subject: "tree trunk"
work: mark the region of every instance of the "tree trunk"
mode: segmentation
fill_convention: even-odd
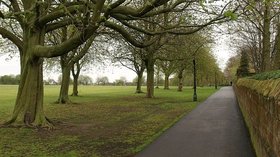
[[[270,0],[267,0],[265,4],[264,16],[263,35],[263,43],[262,60],[262,64],[261,71],[264,72],[270,70],[270,45],[271,47],[270,40],[270,8],[271,8],[270,5],[271,5]]]
[[[182,92],[183,84],[183,70],[180,70],[178,74],[179,83],[178,84],[178,91],[181,92]]]
[[[143,72],[140,72],[136,74],[138,75],[137,78],[137,82],[136,93],[143,93],[141,89],[142,82]]]
[[[257,73],[260,73],[262,70],[262,53],[263,49],[262,38],[262,33],[260,30],[258,33],[258,44],[259,42],[258,46],[258,50],[257,48],[258,52],[258,56],[257,54],[258,61],[256,63],[258,68],[257,69]]]
[[[164,89],[167,90],[169,89],[169,75],[165,75],[165,80]]]
[[[78,76],[76,75],[74,76],[73,77],[73,91],[72,96],[78,96]]]
[[[70,68],[66,66],[67,67],[62,67],[62,79],[60,91],[59,97],[57,101],[57,103],[63,104],[67,103],[71,103],[69,99],[68,93],[69,89],[70,79]]]
[[[72,70],[73,82],[73,91],[72,96],[78,96],[78,79],[80,74],[81,68],[81,66],[78,60],[72,67],[71,72]],[[76,74],[75,71],[75,64],[76,66]]]
[[[157,87],[154,87],[158,89],[159,88],[160,74],[159,66],[156,70],[156,79],[155,82],[156,80],[155,84],[156,82],[155,86]]]
[[[28,126],[52,127],[52,124],[46,117],[43,110],[43,67],[43,59],[34,55],[34,45],[44,45],[44,29],[40,30],[27,27],[23,29],[23,38],[24,44],[23,49],[20,53],[20,62],[21,68],[20,81],[15,105],[11,120],[10,120],[4,124],[8,125],[14,123],[17,119],[19,123],[22,123]]]
[[[10,124],[14,122],[18,119],[19,119],[20,123],[24,122],[23,123],[29,126],[50,126],[51,124],[49,120],[46,117],[43,110],[43,71],[42,67],[43,63],[43,59],[39,58],[31,58],[33,59],[29,59],[25,62],[26,64],[22,67],[21,80],[18,88],[18,92],[16,102],[11,120],[6,123],[6,124]]]
[[[200,75],[200,81],[196,83],[201,87],[203,87],[204,86],[203,77],[204,76]]]
[[[276,44],[275,42],[276,51],[274,65],[275,63],[275,70],[276,70],[280,69],[280,21],[277,25],[277,35],[275,40]]]
[[[68,53],[64,54],[65,55],[60,56],[60,63],[62,71],[62,77],[60,91],[59,96],[57,102],[57,103],[62,104],[70,103],[69,96],[68,96],[70,80],[70,70],[72,67],[70,59],[69,61]],[[67,40],[67,27],[63,27],[62,32],[62,39],[61,39],[63,42]]]
[[[154,63],[155,63],[153,59],[150,57],[146,60],[145,61],[147,72],[147,93],[146,97],[149,98],[153,98],[154,96]]]

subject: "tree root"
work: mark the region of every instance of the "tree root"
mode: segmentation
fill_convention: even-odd
[[[72,104],[74,103],[70,100],[65,100],[61,101],[56,101],[55,104]]]
[[[0,124],[0,128],[27,128],[39,130],[45,129],[48,130],[54,130],[55,128],[54,122],[49,119],[50,118],[45,117],[45,120],[44,120],[37,122],[34,121],[33,123],[22,122],[18,123],[15,124],[15,120],[13,119],[12,119],[8,121],[3,124]]]
[[[73,94],[69,95],[75,97],[79,97],[78,93],[77,95],[75,94]]]

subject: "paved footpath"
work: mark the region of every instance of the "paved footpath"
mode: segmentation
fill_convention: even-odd
[[[249,136],[244,124],[242,116],[238,107],[237,102],[232,87],[224,87],[211,96],[204,102],[202,103],[194,110],[169,129],[155,141],[140,153],[135,156],[137,157],[255,157],[255,155],[250,142]]]

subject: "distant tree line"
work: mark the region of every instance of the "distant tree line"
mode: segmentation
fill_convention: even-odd
[[[3,75],[5,76],[0,76],[0,84],[14,85],[18,85],[20,82],[20,75]]]
[[[93,81],[91,77],[86,75],[80,75],[80,77],[78,79],[78,83],[82,85],[92,85],[93,83]],[[51,78],[49,78],[46,80],[44,80],[44,84],[47,85],[61,85],[62,83],[62,77],[61,75],[59,76],[57,81]],[[69,84],[73,84],[74,82],[72,78],[70,78],[69,83]]]

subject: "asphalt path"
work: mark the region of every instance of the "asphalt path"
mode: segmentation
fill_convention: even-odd
[[[249,135],[244,123],[243,118],[238,106],[232,87],[223,87],[196,108],[167,131],[140,153],[135,156],[138,157],[256,157],[250,141]]]

